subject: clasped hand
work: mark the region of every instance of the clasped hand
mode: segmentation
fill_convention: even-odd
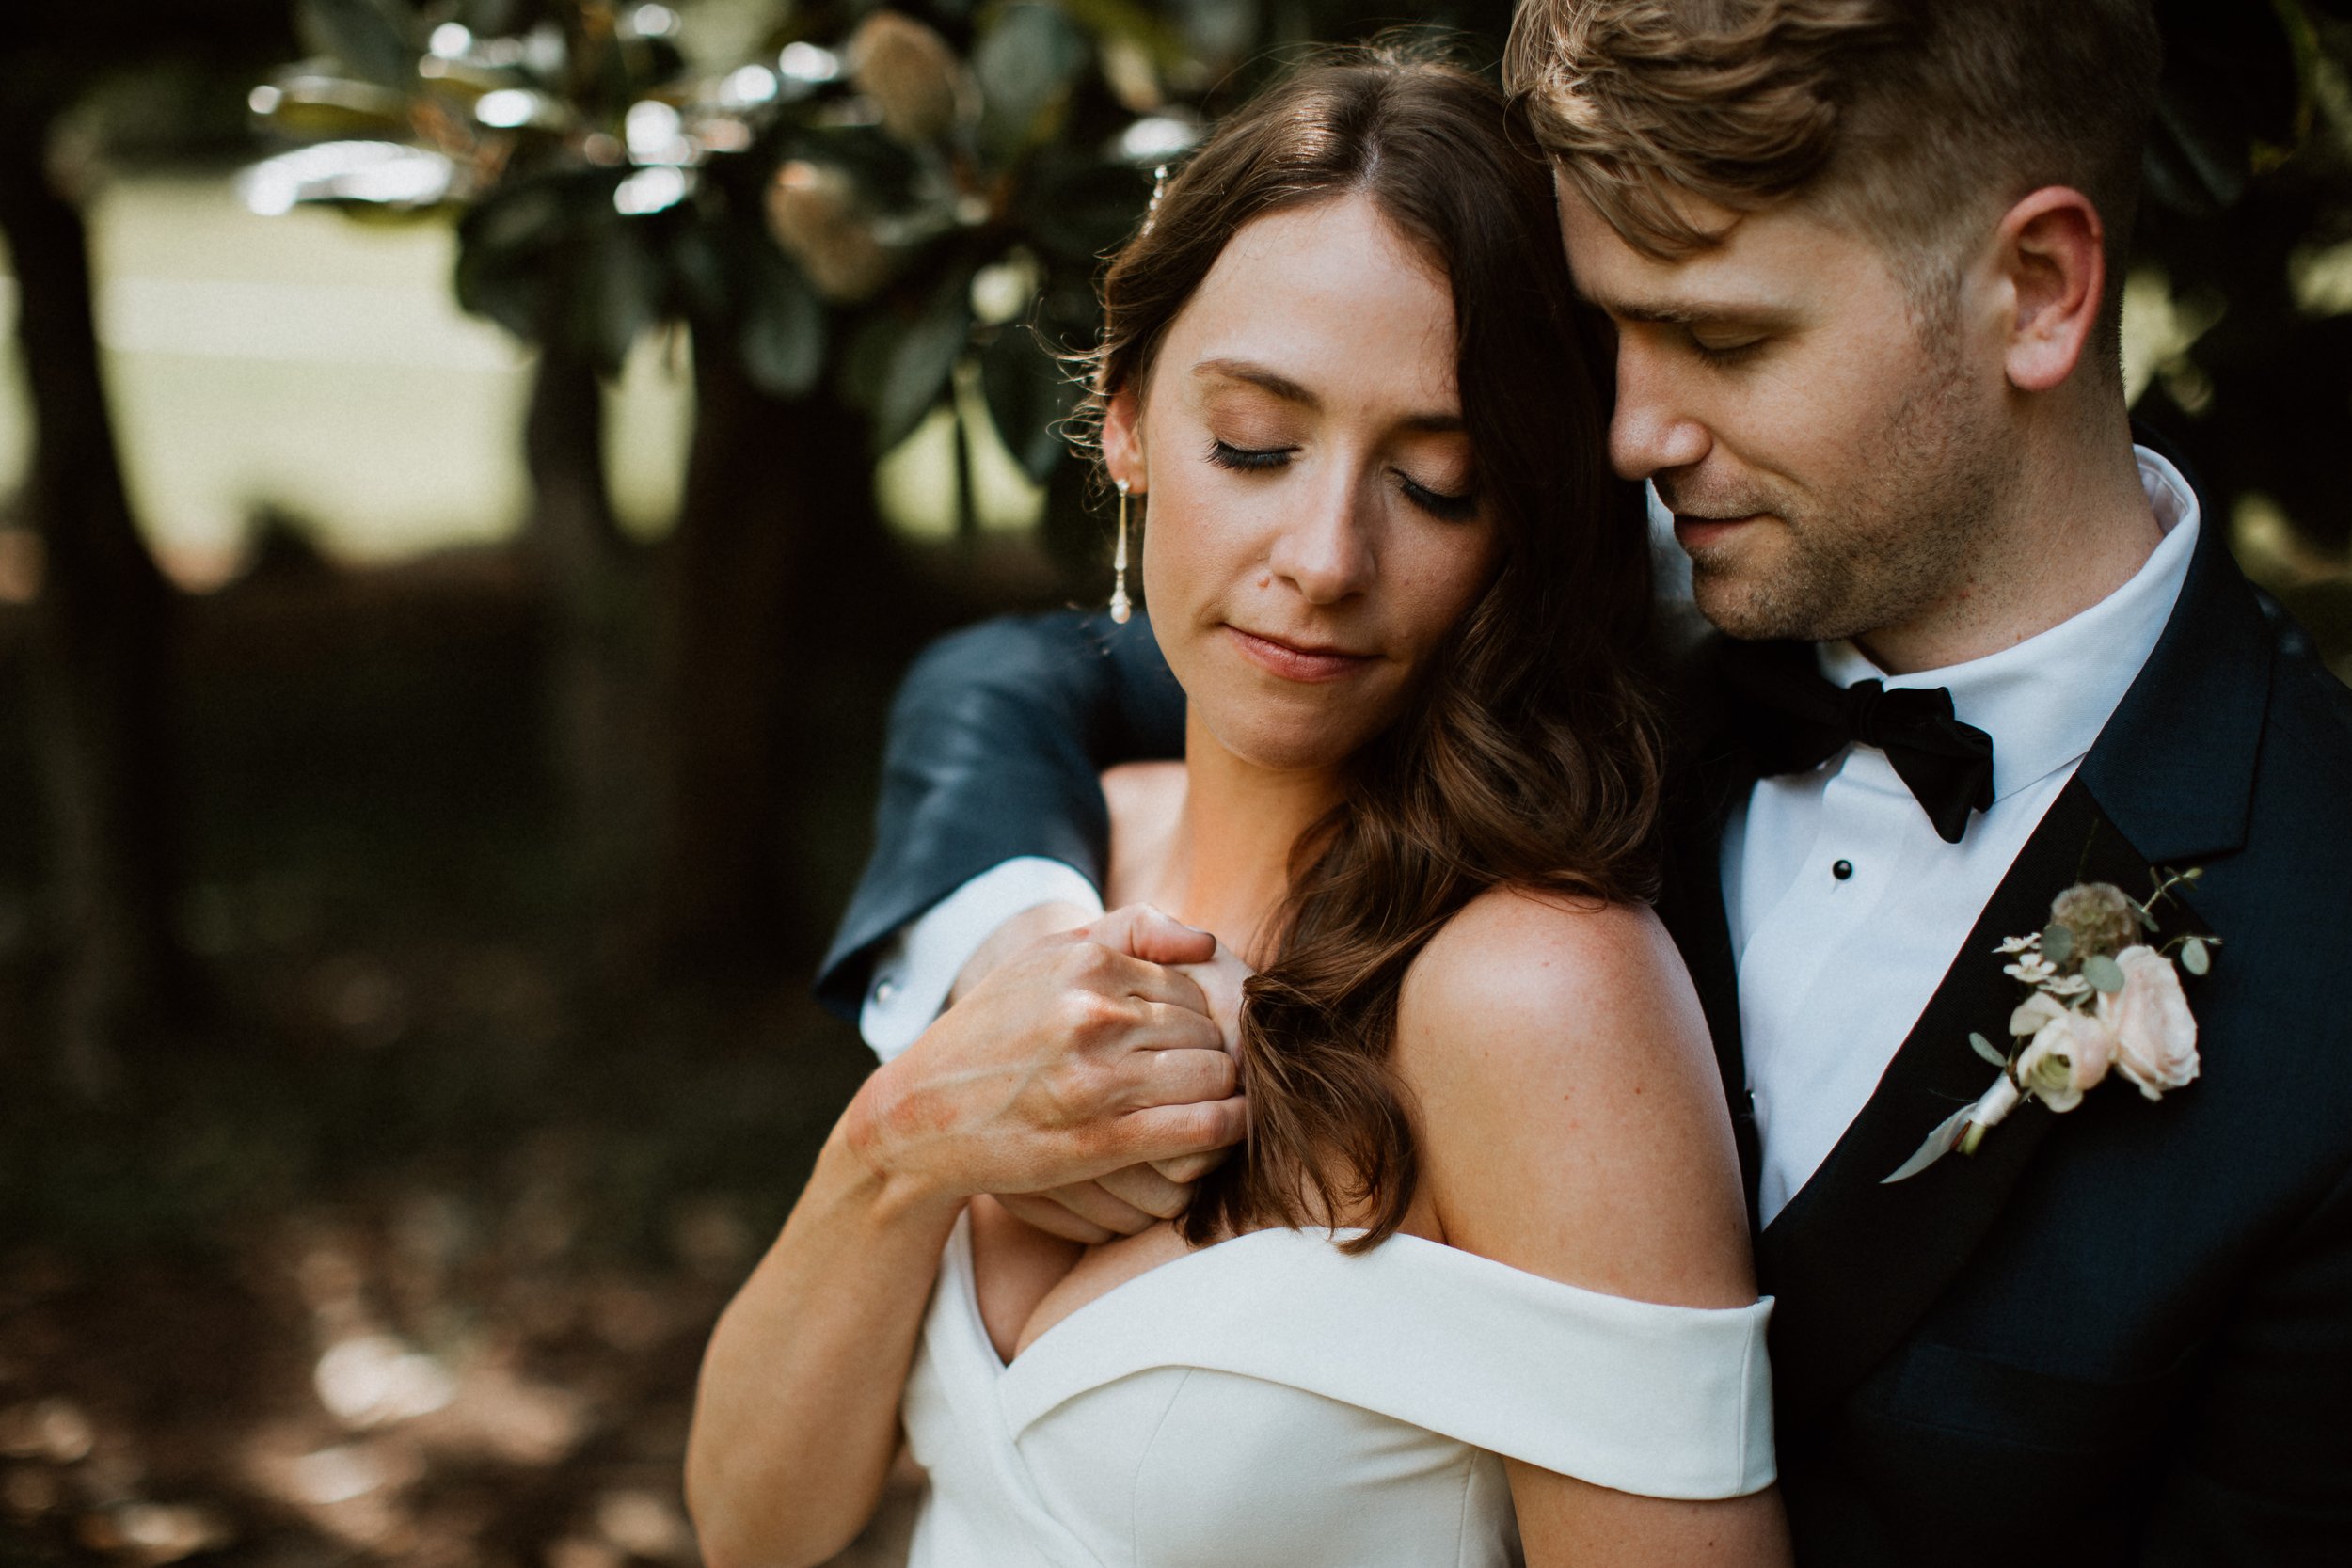
[[[945,1202],[991,1193],[1028,1223],[1074,1242],[1100,1243],[1181,1213],[1195,1181],[1245,1134],[1235,1052],[1244,964],[1210,936],[1141,904],[1113,911],[1089,926],[1046,938],[998,965],[952,1006],[910,1049],[870,1077],[850,1109],[850,1141],[875,1171]]]

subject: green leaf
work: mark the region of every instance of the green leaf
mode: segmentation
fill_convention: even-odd
[[[999,163],[1010,161],[1029,148],[1050,139],[1071,85],[1089,60],[1089,42],[1057,6],[1018,3],[1004,9],[973,52],[973,70],[980,87],[982,103],[980,139],[987,155]]]
[[[2043,929],[2041,939],[2041,952],[2052,964],[2063,966],[2071,958],[2074,947],[2074,937],[2071,929],[2060,923],[2053,922]]]
[[[2209,973],[2211,965],[2210,951],[2205,941],[2192,936],[2184,942],[2181,952],[2182,967],[2193,975],[2202,976]]]
[[[375,84],[405,90],[413,82],[420,52],[407,35],[413,18],[393,0],[300,0],[296,25],[316,49],[332,55],[358,75]]]
[[[1029,330],[1008,324],[980,353],[980,384],[989,413],[1002,441],[1032,481],[1042,483],[1069,450],[1057,425],[1075,406],[1079,390],[1042,348]]]
[[[2008,1065],[2008,1057],[1997,1049],[1980,1033],[1972,1032],[1969,1037],[1970,1043],[1976,1053],[1992,1065],[2005,1069]]]
[[[1973,1102],[1954,1113],[1932,1131],[1910,1158],[1887,1177],[1882,1179],[1882,1184],[1893,1184],[1907,1180],[1934,1164],[1951,1151],[1976,1108]]]
[[[969,300],[971,268],[951,267],[914,317],[905,325],[880,371],[871,406],[877,451],[888,451],[908,436],[946,392],[953,368],[969,344],[971,318]]]
[[[738,342],[745,371],[762,390],[783,397],[800,397],[814,388],[824,362],[827,325],[824,308],[795,266],[764,240],[746,247],[750,254]]]
[[[2114,958],[2105,955],[2093,955],[2082,965],[2082,974],[2099,992],[2111,995],[2122,991],[2125,983],[2123,973]]]

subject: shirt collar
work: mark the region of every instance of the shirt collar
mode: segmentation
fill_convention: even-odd
[[[2134,446],[2139,478],[2164,537],[2137,573],[2106,599],[2034,637],[1984,657],[1935,670],[1887,676],[1850,641],[1822,643],[1817,651],[1822,675],[1841,687],[1877,678],[1889,688],[1943,687],[1950,692],[1958,718],[1989,733],[1994,741],[1994,793],[1996,800],[2078,761],[2093,744],[2158,641],[2184,585],[2201,519],[2196,494],[2172,464],[2148,448]]]

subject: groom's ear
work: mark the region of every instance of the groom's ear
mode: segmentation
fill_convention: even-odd
[[[1133,494],[1141,495],[1148,489],[1148,466],[1140,426],[1139,400],[1131,387],[1114,393],[1106,402],[1102,427],[1102,441],[1104,467],[1114,482],[1126,481]]]
[[[2008,380],[2022,391],[2047,391],[2064,383],[2074,372],[2099,328],[2107,289],[2103,222],[2091,198],[2073,188],[2054,186],[2036,190],[2013,205],[2002,217],[1997,235],[1997,260],[2008,294],[2005,366]]]

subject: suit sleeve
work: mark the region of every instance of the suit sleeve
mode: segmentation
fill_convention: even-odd
[[[2240,1312],[2214,1347],[2202,1394],[2173,1441],[2180,1456],[2163,1481],[2140,1555],[2146,1568],[2231,1568],[2341,1562],[2352,1531],[2352,1448],[2345,1443],[2345,1424],[2352,1412],[2352,1172],[2347,1172],[2284,1249],[2278,1263],[2253,1283]]]
[[[818,997],[842,1015],[854,1018],[880,942],[964,882],[1004,862],[1030,855],[1064,862],[1099,885],[1109,831],[1098,774],[1117,762],[1181,754],[1184,704],[1142,615],[1121,627],[1102,616],[1065,612],[989,622],[945,637],[919,656],[899,689],[889,715],[875,846],[818,977]]]

